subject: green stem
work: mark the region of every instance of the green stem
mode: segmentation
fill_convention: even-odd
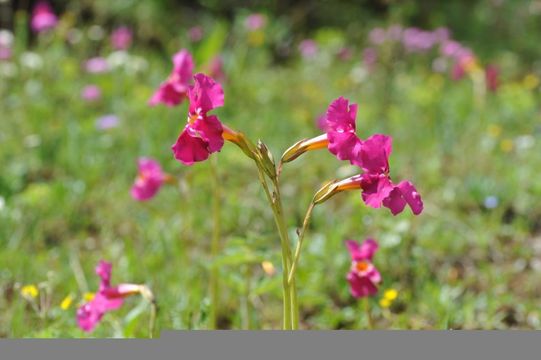
[[[156,319],[157,311],[157,306],[155,301],[153,299],[150,304],[151,310],[150,308],[149,328],[149,338],[151,338],[151,340],[154,336]]]
[[[284,232],[285,227],[278,204],[281,203],[279,199],[279,192],[275,190],[272,196],[271,195],[262,166],[256,162],[258,169],[258,176],[272,210],[275,222],[278,229],[280,238],[282,253],[283,279],[282,278],[283,286],[283,330],[291,330],[292,326],[291,315],[292,315],[291,308],[292,303],[290,287],[288,283],[288,277],[290,258],[289,254],[290,250],[287,241],[287,231]]]
[[[300,255],[305,233],[311,217],[312,212],[315,206],[314,202],[311,202],[307,210],[303,223],[301,231],[299,233],[299,237],[294,254],[292,263],[290,271],[288,278],[288,282],[291,283],[295,275],[296,270]]]
[[[368,327],[370,330],[374,329],[374,323],[370,307],[370,302],[369,297],[365,297],[363,303],[364,301],[364,310],[366,315]]]
[[[212,156],[210,163],[211,175],[213,179],[213,204],[212,208],[213,218],[213,226],[211,242],[211,255],[213,262],[214,262],[219,254],[220,248],[220,211],[221,195],[220,182],[217,169],[217,158]],[[218,307],[220,295],[219,280],[219,270],[217,266],[213,266],[210,275],[210,296],[211,300],[210,313],[210,325],[211,329],[217,329]]]
[[[288,269],[284,268],[284,288],[288,288],[290,294],[291,329],[298,329],[299,313],[298,308],[296,288],[296,283],[294,278],[289,282],[289,269],[292,263],[292,256],[290,246],[290,242],[286,224],[284,218],[284,214],[282,204],[278,178],[273,179],[273,183],[275,190],[275,217],[278,225],[278,229],[280,234],[282,247],[283,256],[288,264]]]

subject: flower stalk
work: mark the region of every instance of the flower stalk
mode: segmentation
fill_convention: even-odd
[[[213,225],[211,241],[211,248],[210,250],[213,263],[218,256],[220,251],[221,215],[220,217],[221,191],[218,174],[217,157],[212,157],[210,163],[211,176],[213,180],[213,203],[212,207],[213,221]],[[210,296],[211,300],[210,311],[210,329],[217,329],[220,295],[219,270],[217,266],[212,266],[210,276]]]

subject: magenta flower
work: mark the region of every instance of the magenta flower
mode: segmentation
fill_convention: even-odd
[[[47,1],[39,1],[35,6],[32,13],[31,22],[31,27],[34,32],[39,33],[54,28],[57,24],[58,20],[50,5]]]
[[[222,125],[217,116],[206,114],[210,111],[224,105],[224,94],[221,85],[206,75],[199,73],[194,76],[195,84],[189,88],[188,94],[189,102],[189,107],[188,122],[176,142],[172,147],[175,158],[186,165],[190,165],[196,162],[206,160],[210,154],[221,150],[224,143],[222,135],[224,130]]]
[[[403,181],[396,185],[390,180],[389,157],[392,151],[392,137],[380,134],[375,134],[364,140],[357,136],[355,120],[357,111],[357,104],[350,104],[347,99],[340,97],[331,103],[325,116],[327,128],[326,133],[317,137],[299,142],[285,152],[282,161],[287,162],[296,158],[306,151],[320,149],[325,147],[340,160],[348,160],[352,164],[358,166],[364,171],[360,174],[332,184],[334,188],[333,194],[342,191],[356,189],[362,189],[362,198],[366,205],[375,208],[388,207],[395,216],[403,210],[407,204],[416,216],[423,211],[423,203],[420,196],[412,183],[408,181]]]
[[[79,307],[77,311],[77,319],[78,325],[84,332],[91,332],[101,320],[105,313],[119,308],[122,306],[124,298],[131,295],[137,294],[141,292],[141,286],[133,284],[121,284],[111,288],[110,282],[112,266],[110,262],[100,261],[95,270],[96,273],[101,279],[98,292],[95,295],[92,300]]]
[[[88,59],[85,63],[85,70],[89,73],[98,74],[107,72],[109,69],[109,65],[106,59],[102,57],[95,57]]]
[[[361,142],[355,133],[356,129],[355,119],[357,112],[357,104],[350,104],[347,99],[340,97],[331,103],[326,113],[327,133],[328,147],[329,151],[333,154],[340,160],[349,160],[354,164],[360,149]]]
[[[173,56],[173,68],[172,72],[166,81],[162,83],[149,101],[149,105],[153,106],[159,103],[172,107],[181,103],[187,96],[190,82],[192,78],[194,63],[191,55],[188,50],[182,49]]]
[[[259,13],[255,13],[248,16],[245,21],[245,26],[248,30],[253,31],[254,31],[258,30],[262,28],[266,25],[266,19],[264,15]]]
[[[95,85],[86,85],[81,91],[81,98],[85,100],[86,101],[90,102],[98,100],[101,98],[101,91],[99,87]]]
[[[133,34],[130,28],[125,26],[121,26],[113,30],[111,34],[111,41],[112,47],[116,50],[124,50],[128,49],[131,45],[133,40]]]
[[[167,175],[163,172],[159,163],[152,159],[143,157],[138,159],[138,174],[134,183],[131,189],[131,197],[138,201],[145,201],[150,199],[155,196],[161,187],[167,179]]]
[[[299,47],[298,47],[302,57],[305,58],[312,58],[316,56],[318,52],[318,48],[317,43],[313,40],[310,39],[306,39],[300,42]]]
[[[367,239],[361,244],[352,240],[347,240],[346,245],[350,253],[352,260],[351,268],[347,276],[347,279],[350,285],[350,291],[353,297],[360,298],[375,295],[378,291],[377,286],[382,280],[381,276],[379,272],[372,262],[373,257],[378,248],[378,245],[376,241],[372,239]]]

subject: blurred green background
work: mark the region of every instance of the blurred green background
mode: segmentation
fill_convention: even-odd
[[[300,139],[318,135],[317,120],[332,100],[342,95],[359,104],[357,131],[362,138],[381,131],[394,137],[391,171],[394,180],[411,179],[423,197],[426,211],[416,218],[408,210],[394,218],[387,209],[367,209],[357,192],[344,193],[316,208],[307,236],[297,282],[303,329],[355,329],[368,327],[360,303],[351,297],[345,277],[351,263],[343,240],[373,237],[382,245],[374,260],[384,279],[378,295],[370,300],[377,329],[541,329],[541,182],[540,64],[541,0],[421,1],[153,1],[51,1],[60,23],[47,33],[33,34],[28,26],[33,2],[1,1],[1,27],[9,30],[11,56],[0,62],[0,337],[145,337],[148,333],[148,303],[131,297],[120,310],[106,314],[102,323],[90,336],[77,328],[74,314],[79,303],[99,285],[93,268],[101,258],[113,262],[113,282],[146,283],[158,300],[158,329],[206,329],[209,315],[208,271],[218,265],[222,286],[219,326],[223,328],[279,329],[281,320],[280,245],[252,163],[235,147],[227,143],[217,157],[222,190],[222,256],[210,259],[212,188],[208,161],[187,168],[173,159],[170,147],[185,124],[187,105],[148,107],[148,99],[171,70],[171,56],[182,47],[194,53],[197,71],[207,71],[217,55],[223,60],[225,106],[216,111],[221,120],[254,140],[263,139],[277,159],[287,147]],[[324,151],[308,153],[283,169],[283,194],[292,240],[314,192],[327,180],[349,176],[357,171]],[[429,31],[447,27],[451,38],[471,50],[476,63],[457,80],[455,64],[442,56],[439,42],[422,51],[409,49],[402,38],[377,40],[378,28],[388,35],[395,25]],[[140,156],[151,156],[179,180],[146,203],[135,202],[128,193],[137,173],[136,162]],[[111,48],[110,32],[121,24],[133,29],[132,47],[121,51]],[[96,56],[106,60],[108,71],[89,74],[84,62]],[[81,90],[92,83],[101,89],[101,97],[92,103],[81,98]],[[118,117],[118,126],[105,130],[95,124],[108,113]],[[266,23],[255,30],[246,25],[248,15],[262,13]],[[390,304],[380,302],[387,289],[397,289],[399,297]],[[497,86],[489,87],[488,68],[497,68]],[[40,291],[34,297],[20,290],[32,284]],[[276,272],[264,270],[262,262],[272,262]],[[70,306],[60,306],[68,295],[74,300]]]

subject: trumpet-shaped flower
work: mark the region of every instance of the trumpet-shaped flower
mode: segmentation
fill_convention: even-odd
[[[104,261],[100,261],[95,270],[97,275],[101,278],[99,290],[92,299],[78,308],[77,313],[77,318],[78,326],[83,330],[87,332],[91,332],[107,312],[118,309],[122,306],[124,298],[131,295],[137,294],[141,292],[141,285],[129,284],[121,284],[114,287],[110,285],[112,265]]]
[[[166,179],[166,174],[164,174],[158,162],[152,159],[143,157],[138,160],[138,174],[134,183],[131,189],[131,195],[135,200],[142,201],[148,200],[155,196],[163,184]]]
[[[45,1],[39,1],[35,6],[32,13],[31,22],[31,27],[33,31],[37,33],[41,32],[46,31],[53,28],[57,25],[58,20],[49,3]]]
[[[199,73],[194,76],[195,84],[189,88],[188,95],[190,106],[189,104],[188,122],[176,142],[172,147],[175,158],[186,165],[190,165],[196,162],[206,160],[210,154],[221,150],[224,143],[223,133],[225,129],[216,115],[208,115],[208,112],[224,104],[224,94],[221,85],[206,75]]]
[[[350,285],[350,293],[356,298],[371,296],[377,293],[377,286],[382,280],[379,272],[372,262],[373,257],[378,248],[378,245],[376,241],[372,239],[367,239],[361,244],[352,240],[347,240],[346,245],[350,253],[352,260],[351,268],[347,276],[347,279]]]
[[[167,80],[164,81],[153,95],[149,102],[149,105],[153,106],[159,103],[172,107],[177,105],[187,98],[193,72],[194,64],[192,56],[188,50],[182,49],[173,56],[173,69]]]

